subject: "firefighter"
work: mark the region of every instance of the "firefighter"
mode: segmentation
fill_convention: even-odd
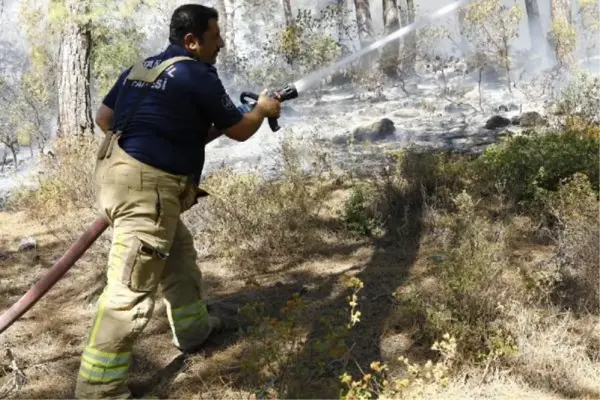
[[[265,118],[280,116],[280,103],[262,92],[254,109],[243,112],[235,106],[224,88],[214,65],[219,51],[225,45],[218,26],[218,14],[215,9],[196,4],[188,4],[179,7],[173,12],[170,25],[169,44],[164,51],[124,70],[97,110],[96,123],[106,133],[96,161],[95,174],[97,206],[113,227],[113,237],[107,264],[107,284],[98,301],[98,308],[82,353],[75,391],[75,398],[133,398],[127,384],[132,357],[132,346],[152,316],[157,289],[163,294],[174,345],[184,353],[197,351],[210,335],[223,328],[222,320],[217,316],[209,315],[202,293],[202,274],[196,262],[197,256],[191,234],[179,215],[194,205],[202,192],[198,186],[204,163],[205,145],[223,134],[237,141],[245,141],[259,129]]]

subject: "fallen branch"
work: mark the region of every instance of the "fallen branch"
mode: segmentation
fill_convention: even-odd
[[[26,376],[19,367],[10,349],[6,349],[6,356],[9,360],[8,370],[9,370],[12,376],[8,380],[0,389],[0,399],[6,398],[12,393],[19,390],[26,384],[27,380]]]
[[[444,99],[452,104],[456,105],[457,107],[466,106],[472,109],[475,113],[479,113],[479,111],[476,107],[469,103],[464,102],[456,101],[450,98],[449,95],[444,95],[443,97]]]

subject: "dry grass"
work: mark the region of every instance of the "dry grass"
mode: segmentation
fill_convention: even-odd
[[[335,244],[342,244],[344,238],[338,234],[333,208],[340,204],[335,201],[335,191],[341,187],[338,177],[319,146],[286,137],[278,152],[283,173],[278,179],[266,180],[254,172],[239,174],[227,169],[218,171],[204,178],[203,186],[211,195],[198,207],[186,214],[185,218],[196,236],[202,237],[203,254],[225,258],[250,275],[286,265],[290,266]],[[308,167],[312,168],[310,174],[304,170]]]
[[[564,397],[551,391],[537,389],[527,384],[523,379],[514,376],[505,372],[500,372],[492,373],[488,375],[486,380],[483,384],[480,379],[481,373],[479,369],[465,371],[450,381],[447,386],[443,387],[435,385],[428,386],[419,398],[462,399],[471,399],[475,398],[484,399],[518,399],[553,400],[564,399]]]
[[[597,274],[597,198],[581,178],[540,199],[546,218],[515,213],[510,199],[479,191],[469,159],[445,155],[397,154],[380,174],[350,179],[334,172],[319,148],[300,156],[290,141],[281,148],[284,175],[278,180],[265,182],[254,176],[221,171],[208,178],[205,185],[212,194],[185,216],[195,235],[208,298],[226,298],[242,306],[257,305],[256,324],[249,330],[214,338],[200,354],[183,359],[170,343],[170,333],[163,305],[158,300],[155,315],[136,345],[130,385],[136,393],[156,394],[164,398],[339,398],[344,371],[359,380],[374,360],[390,364],[390,379],[407,373],[398,359],[399,355],[420,363],[444,359],[429,347],[446,332],[458,339],[457,355],[445,379],[408,387],[403,397],[553,398],[598,398],[599,318],[589,307],[599,294],[590,283]],[[83,341],[93,315],[95,300],[103,284],[110,229],[44,298],[0,338],[0,346],[12,349],[16,362],[29,381],[6,398],[71,398]],[[40,191],[19,198],[17,204],[31,212],[0,213],[0,297],[2,310],[15,301],[45,272],[95,217],[90,208],[92,182],[61,172],[80,161],[79,156],[62,160],[54,170],[63,181],[49,180]],[[39,240],[36,252],[16,252],[18,241],[32,234]],[[555,236],[557,243],[539,243],[539,220]],[[5,360],[0,361],[0,389],[14,374]],[[364,286],[356,293],[347,281],[354,276]],[[62,218],[45,218],[60,205]],[[313,165],[313,174],[302,172],[306,164]],[[355,325],[348,327],[352,315],[359,318]]]
[[[79,262],[52,288],[50,292],[0,337],[0,347],[11,349],[17,364],[25,374],[28,383],[23,389],[10,395],[20,398],[72,398],[72,389],[79,360],[82,339],[91,321],[93,308],[85,299],[88,292],[99,278],[98,270],[92,263],[96,255],[92,251]],[[52,228],[30,219],[22,212],[11,214],[3,212],[0,216],[0,224],[2,235],[0,242],[0,253],[8,254],[2,262],[1,308],[5,310],[22,296],[37,280],[41,278],[66,249],[69,243],[64,243],[64,236],[55,231],[70,226],[57,224]],[[37,249],[23,252],[16,251],[20,240],[28,235],[34,237],[37,242]]]
[[[515,375],[520,376],[532,387],[557,393],[564,398],[596,399],[600,397],[600,377],[598,345],[599,334],[597,317],[589,317],[581,320],[568,313],[563,313],[555,309],[526,309],[514,306],[506,310],[506,325],[515,337],[519,352],[507,360]]]
[[[94,195],[93,173],[97,151],[101,140],[100,135],[80,138],[67,137],[58,139],[55,143],[57,156],[45,156],[43,163],[44,175],[40,177],[38,190],[25,189],[12,195],[7,205],[12,209],[25,210],[32,217],[48,222],[71,211],[92,210],[95,204]]]

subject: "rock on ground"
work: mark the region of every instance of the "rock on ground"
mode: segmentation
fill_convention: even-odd
[[[23,251],[35,249],[37,245],[37,242],[35,238],[31,237],[27,237],[20,241],[18,248],[18,251]]]
[[[504,104],[500,105],[497,109],[497,112],[505,112],[516,111],[520,110],[520,106],[514,103],[510,103],[508,104]]]
[[[502,128],[507,126],[511,124],[511,120],[507,118],[497,115],[492,117],[486,122],[485,127],[487,129],[493,129]]]
[[[519,126],[523,127],[544,126],[548,124],[548,120],[539,113],[535,111],[527,112],[522,114],[519,120]]]
[[[379,121],[372,124],[355,128],[352,132],[352,136],[354,140],[359,142],[364,141],[375,141],[384,140],[395,133],[395,127],[393,121],[387,118],[384,118]]]

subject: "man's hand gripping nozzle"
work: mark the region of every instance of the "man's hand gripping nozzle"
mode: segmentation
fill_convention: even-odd
[[[293,99],[298,97],[298,92],[296,88],[293,84],[288,84],[282,88],[273,92],[269,92],[269,96],[274,98],[281,102]],[[260,95],[250,92],[241,92],[240,99],[241,103],[248,106],[252,109],[255,105]],[[274,132],[278,131],[280,127],[276,118],[269,118],[268,120],[270,128]],[[255,100],[251,104],[248,99]]]

